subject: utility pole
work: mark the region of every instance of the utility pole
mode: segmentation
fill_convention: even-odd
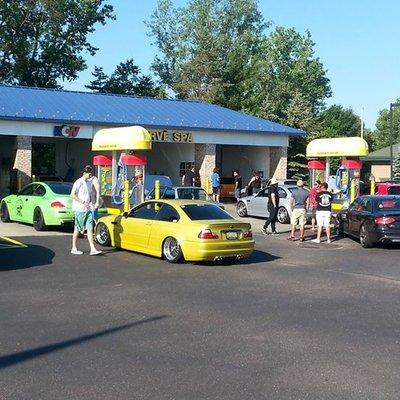
[[[364,107],[362,107],[361,120],[361,138],[365,137],[364,136]]]
[[[393,151],[394,140],[393,125],[393,109],[397,107],[400,107],[400,103],[390,103],[390,176],[392,180],[393,178],[393,166],[394,162]]]

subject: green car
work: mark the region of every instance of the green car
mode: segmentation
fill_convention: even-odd
[[[74,220],[74,213],[72,210],[72,199],[70,196],[73,184],[68,182],[34,182],[24,187],[18,194],[5,197],[1,202],[0,206],[1,222],[9,222],[13,221],[33,224],[34,229],[39,231],[45,230],[47,226],[59,226],[67,224],[72,224]],[[99,217],[107,214],[106,209],[99,209]]]

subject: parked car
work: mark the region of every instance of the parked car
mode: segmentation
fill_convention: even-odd
[[[208,201],[217,204],[220,208],[225,209],[224,204],[213,201],[203,188],[199,187],[185,186],[165,186],[160,188],[160,199],[182,199],[197,200]],[[151,200],[155,199],[155,188],[146,195],[146,200]]]
[[[249,216],[254,216],[267,218],[269,214],[267,206],[268,204],[267,187],[255,194],[251,196],[242,197],[237,204],[237,214],[242,217]],[[290,205],[293,192],[299,189],[297,186],[293,185],[278,184],[279,204],[277,218],[280,223],[290,223],[291,209]]]
[[[375,193],[375,194],[382,195],[400,195],[400,181],[398,180],[392,180],[394,181],[376,182]]]
[[[250,256],[254,248],[254,241],[252,237],[251,225],[237,220],[216,205],[197,200],[177,200],[155,200],[147,201],[118,216],[107,216],[100,219],[96,227],[95,236],[97,242],[102,245],[110,245],[158,257],[163,257],[168,261],[174,263],[181,261],[211,261],[226,258],[241,258]]]
[[[352,236],[359,239],[362,247],[366,248],[371,247],[380,242],[400,242],[400,196],[386,196],[377,195],[373,196],[363,196],[356,198],[347,210],[341,211],[338,215],[339,233]]]
[[[18,194],[5,197],[1,202],[0,206],[1,222],[10,222],[14,221],[32,224],[35,230],[39,231],[44,230],[49,226],[58,226],[74,222],[74,213],[72,210],[72,199],[70,195],[73,184],[68,182],[34,182],[24,187]],[[107,214],[107,209],[99,209],[99,217]]]

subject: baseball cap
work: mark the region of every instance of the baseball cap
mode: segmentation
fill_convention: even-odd
[[[304,186],[304,184],[303,180],[298,180],[296,184],[298,184],[296,185],[300,187]]]

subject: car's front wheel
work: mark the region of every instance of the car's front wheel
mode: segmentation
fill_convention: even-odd
[[[373,240],[372,240],[369,232],[365,225],[363,224],[360,229],[359,235],[360,241],[361,246],[364,248],[368,248],[373,247],[374,243]]]
[[[34,211],[33,218],[33,225],[34,229],[38,231],[42,231],[46,229],[46,226],[44,218],[42,212],[40,208],[36,208]]]
[[[173,263],[177,263],[183,260],[183,254],[180,246],[178,242],[175,238],[171,237],[167,237],[164,241],[163,243],[162,252],[163,256],[168,262]]]
[[[277,220],[282,224],[284,224],[289,223],[290,219],[289,214],[286,208],[282,206],[278,208],[277,215]]]
[[[5,202],[2,202],[1,204],[0,211],[1,217],[1,221],[5,223],[11,222],[10,216],[9,213],[8,208]]]
[[[246,217],[247,215],[247,209],[245,203],[243,201],[239,201],[237,204],[237,214],[241,217]]]
[[[96,227],[95,236],[96,242],[103,246],[110,246],[111,244],[111,238],[109,230],[106,225],[102,222],[99,222]]]

